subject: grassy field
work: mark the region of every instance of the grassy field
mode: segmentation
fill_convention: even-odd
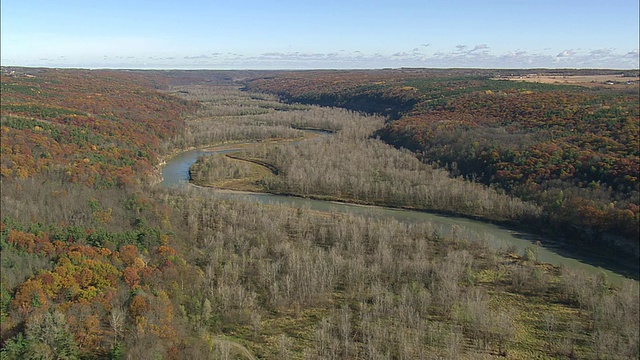
[[[225,155],[210,155],[201,158],[190,168],[191,180],[195,185],[229,190],[259,192],[265,190],[259,183],[266,178],[275,176],[269,168],[258,163]],[[208,168],[222,166],[227,170],[231,170],[223,173],[211,174],[210,171],[205,174]]]
[[[261,192],[265,191],[264,183],[274,178],[277,174],[275,167],[259,159],[242,157],[238,152],[224,155],[217,154],[201,157],[190,169],[191,180],[195,185],[230,190],[240,191]],[[318,134],[311,132],[304,132],[304,136],[296,139],[268,139],[255,143],[245,143],[207,147],[208,151],[221,151],[231,149],[246,149],[257,145],[268,146],[279,145],[317,138]]]
[[[504,80],[541,83],[548,84],[557,84],[576,85],[590,87],[600,87],[614,89],[639,89],[640,77],[629,77],[621,75],[548,75],[528,74],[530,75],[516,76],[509,76],[494,78],[497,80]]]

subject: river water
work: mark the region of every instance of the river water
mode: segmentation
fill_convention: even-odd
[[[489,223],[465,218],[446,216],[424,212],[349,204],[268,194],[232,192],[210,188],[206,191],[216,191],[225,197],[246,200],[264,204],[280,204],[300,208],[306,208],[317,211],[346,213],[363,216],[368,216],[381,219],[391,218],[404,222],[431,222],[435,229],[439,230],[444,234],[448,233],[455,229],[467,233],[469,238],[483,240],[496,248],[515,248],[518,254],[523,254],[526,248],[533,247],[537,252],[537,261],[559,266],[562,265],[572,269],[578,269],[593,274],[606,274],[610,282],[620,283],[624,277],[609,270],[597,267],[580,260],[559,254],[553,243],[540,236],[512,230]],[[223,150],[194,150],[183,152],[169,159],[162,169],[163,180],[161,185],[166,187],[189,186],[189,169],[199,156],[215,153],[228,153],[240,150],[227,148]]]

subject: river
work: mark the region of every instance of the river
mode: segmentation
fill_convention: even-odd
[[[617,273],[590,264],[580,259],[571,257],[566,254],[561,255],[557,246],[543,237],[509,229],[489,223],[460,217],[447,216],[423,212],[371,206],[365,206],[268,194],[256,193],[244,193],[220,190],[211,188],[207,191],[218,191],[223,197],[243,199],[264,204],[281,204],[289,206],[327,212],[338,212],[378,218],[391,218],[405,222],[431,222],[435,228],[445,234],[450,232],[457,225],[457,231],[466,232],[471,239],[478,239],[486,241],[495,248],[515,248],[518,254],[523,254],[526,248],[533,246],[537,251],[537,261],[584,271],[593,274],[606,274],[608,279],[613,283],[620,283],[625,277]],[[236,149],[225,148],[224,150],[193,150],[183,152],[167,160],[166,164],[162,169],[163,180],[160,185],[167,187],[189,186],[189,169],[199,156],[214,153],[230,153],[240,150]]]

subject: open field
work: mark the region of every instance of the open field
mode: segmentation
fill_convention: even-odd
[[[253,161],[234,157],[231,155],[210,155],[203,159],[202,158],[195,164],[190,169],[191,178],[193,183],[200,186],[211,187],[230,190],[258,192],[262,191],[262,187],[257,184],[264,179],[273,175],[269,168]],[[209,173],[220,164],[225,167],[223,174],[218,168],[218,174],[214,175]]]
[[[534,82],[548,84],[558,84],[577,85],[591,87],[600,87],[622,89],[639,88],[640,77],[633,77],[623,76],[622,74],[616,75],[548,75],[528,74],[530,75],[518,76],[509,76],[494,78],[497,80],[508,80],[515,81]]]

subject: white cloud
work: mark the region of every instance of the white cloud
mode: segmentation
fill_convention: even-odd
[[[241,54],[237,52],[206,52],[162,54],[163,53],[147,54],[143,57],[124,54],[113,54],[102,52],[92,60],[69,55],[49,56],[38,56],[38,60],[27,63],[3,56],[3,64],[31,66],[80,67],[149,68],[189,68],[212,69],[288,69],[333,68],[439,67],[510,68],[563,67],[586,68],[638,68],[640,64],[638,49],[619,51],[609,48],[580,50],[576,48],[563,50],[558,53],[524,51],[519,49],[502,53],[493,53],[488,44],[467,45],[461,44],[446,50],[440,49],[432,54],[420,53],[420,47],[410,47],[405,51],[398,51],[391,53],[366,53],[361,51],[315,52],[266,52],[254,55]]]
[[[211,59],[211,57],[206,55],[199,55],[195,56],[185,56],[184,59],[191,60],[207,59]]]
[[[613,51],[613,50],[608,48],[606,49],[598,49],[590,51],[589,55],[596,57],[603,57],[611,55]]]
[[[556,57],[560,58],[565,57],[570,57],[574,55],[576,53],[572,50],[564,50],[563,52],[559,53]]]
[[[467,48],[469,48],[465,45],[456,45],[455,47],[458,52],[466,52]]]
[[[487,50],[490,48],[485,44],[478,44],[480,45],[477,45],[470,51],[473,52],[481,50]]]

